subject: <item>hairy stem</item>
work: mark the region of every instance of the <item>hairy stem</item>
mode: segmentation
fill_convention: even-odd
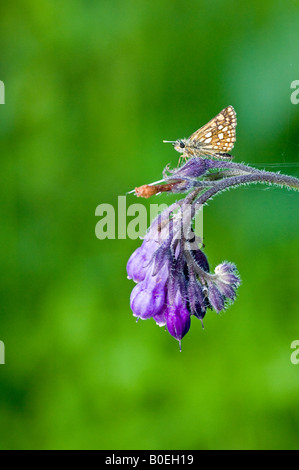
[[[218,181],[211,181],[207,182],[199,181],[195,184],[199,186],[201,192],[203,186],[211,187],[201,195],[196,201],[196,205],[200,204],[204,204],[208,199],[230,187],[256,182],[268,184],[274,184],[280,186],[285,186],[291,189],[299,190],[299,179],[291,176],[283,175],[275,173],[263,171],[259,171],[252,174],[240,175],[241,176],[232,177]]]

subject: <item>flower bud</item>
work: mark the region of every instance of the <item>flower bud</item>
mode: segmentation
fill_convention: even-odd
[[[168,276],[168,270],[166,264],[155,277],[152,274],[153,268],[148,270],[145,279],[134,288],[131,294],[130,305],[134,316],[139,317],[142,319],[147,319],[159,314],[165,305],[166,290],[165,286]]]
[[[202,176],[207,171],[207,167],[206,160],[205,160],[201,158],[195,157],[190,159],[180,168],[176,169],[170,173],[172,173],[172,177],[180,178],[187,177],[196,178]]]
[[[163,310],[159,313],[154,315],[153,318],[157,325],[161,327],[166,325],[166,323],[165,310]]]
[[[223,296],[216,286],[216,285],[211,282],[208,283],[209,301],[211,305],[217,313],[224,309],[224,298]]]
[[[215,273],[220,281],[227,284],[235,284],[237,287],[240,283],[240,279],[237,273],[237,269],[235,265],[232,263],[222,263],[215,268]]]
[[[186,335],[190,328],[190,314],[186,307],[186,303],[183,300],[179,291],[178,291],[174,303],[166,308],[165,313],[166,321],[166,325],[169,332],[173,337],[179,341]]]
[[[158,246],[157,242],[155,240],[151,240],[145,239],[141,246],[135,250],[129,259],[127,265],[127,269],[128,279],[132,279],[136,282],[140,282],[144,280],[150,262]]]
[[[206,304],[204,295],[202,287],[195,277],[191,275],[188,287],[187,292],[190,312],[198,318],[202,320],[206,313]]]
[[[190,253],[194,260],[197,265],[202,269],[207,272],[209,272],[209,264],[206,256],[199,248],[195,250],[191,250]]]

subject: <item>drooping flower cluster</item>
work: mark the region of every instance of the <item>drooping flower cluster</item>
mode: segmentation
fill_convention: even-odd
[[[228,188],[256,182],[279,185],[298,190],[299,182],[297,178],[256,169],[243,164],[193,157],[185,165],[172,171],[166,168],[163,173],[164,184],[156,183],[135,188],[136,196],[147,198],[162,192],[187,193],[186,198],[174,203],[153,221],[141,245],[131,256],[127,264],[128,277],[137,283],[131,294],[130,305],[135,317],[145,320],[152,317],[159,326],[165,326],[171,335],[180,342],[189,330],[192,315],[202,321],[208,309],[220,312],[235,300],[240,281],[235,264],[224,262],[215,268],[214,273],[210,272],[208,260],[199,246],[199,242],[192,228],[192,221],[198,209],[210,199]]]
[[[131,256],[127,265],[128,278],[134,280],[137,284],[132,291],[130,303],[134,316],[144,320],[151,318],[160,326],[165,325],[170,334],[180,342],[190,328],[191,316],[195,316],[202,321],[208,308],[214,309],[217,313],[224,309],[229,300],[233,301],[235,297],[235,292],[240,282],[234,265],[227,263],[217,266],[214,274],[210,274],[208,261],[204,253],[198,247],[198,240],[189,224],[188,229],[184,231],[184,224],[188,223],[184,218],[186,208],[181,206],[178,214],[171,214],[171,206],[159,216],[152,224],[141,246]]]

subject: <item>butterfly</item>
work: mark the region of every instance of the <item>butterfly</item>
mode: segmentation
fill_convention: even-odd
[[[187,139],[179,139],[175,141],[162,141],[165,143],[172,143],[175,149],[182,154],[180,158],[201,157],[210,157],[218,159],[229,159],[234,158],[228,153],[233,149],[236,138],[236,130],[235,130],[237,123],[236,112],[232,106],[229,106],[224,109],[206,124],[195,132]]]

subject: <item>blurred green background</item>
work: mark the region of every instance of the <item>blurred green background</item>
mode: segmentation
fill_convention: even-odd
[[[31,0],[0,4],[0,78],[5,84],[5,105],[0,106],[1,186],[2,227],[0,234],[2,276],[1,289],[0,339],[5,343],[7,364],[0,366],[0,448],[5,449],[290,449],[299,447],[299,365],[291,364],[291,342],[299,338],[298,193],[259,185],[232,190],[211,201],[204,211],[204,248],[212,268],[224,260],[236,262],[243,281],[236,303],[224,314],[207,313],[204,330],[195,318],[179,352],[178,342],[151,321],[136,323],[128,305],[133,282],[126,279],[126,262],[140,240],[98,240],[95,235],[95,208],[102,203],[117,205],[117,197],[137,186],[158,180],[167,162],[176,167],[178,155],[170,146],[162,145],[162,139],[185,138],[229,104],[235,107],[238,118],[235,160],[257,164],[299,162],[299,107],[290,103],[291,81],[299,79],[298,3],[294,1],[206,1],[146,0],[44,1]],[[165,195],[146,202],[129,195],[126,203],[170,202],[174,199]],[[299,168],[279,167],[275,169],[298,177]]]

